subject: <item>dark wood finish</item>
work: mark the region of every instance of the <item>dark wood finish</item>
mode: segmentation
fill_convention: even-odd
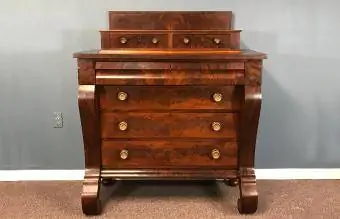
[[[224,182],[225,184],[231,187],[235,187],[235,186],[239,185],[239,179],[237,178],[227,178],[229,179],[225,179]]]
[[[254,170],[254,168],[245,168],[239,167],[240,169],[240,180],[239,185],[240,197],[238,200],[238,209],[240,213],[249,214],[255,213],[257,209],[258,203],[258,194],[256,186],[256,178]]]
[[[220,179],[230,186],[239,186],[240,197],[238,201],[238,209],[240,213],[249,214],[257,211],[258,197],[254,168],[257,131],[261,108],[261,95],[263,60],[267,58],[266,54],[250,50],[240,49],[240,31],[232,28],[232,13],[227,11],[212,12],[117,12],[111,11],[109,15],[109,30],[101,30],[101,49],[74,53],[74,57],[78,59],[78,77],[79,91],[78,100],[84,144],[85,166],[85,174],[81,199],[83,212],[88,215],[96,215],[101,213],[101,198],[99,194],[102,185],[112,185],[117,179],[128,180],[142,179],[147,180],[190,180],[197,179],[202,180]],[[187,36],[188,42],[184,41]]]
[[[102,207],[102,202],[100,198],[100,191],[101,187],[100,178],[101,178],[100,173],[101,173],[99,168],[92,169],[86,168],[85,170],[85,174],[83,184],[83,188],[81,196],[81,200],[82,208],[83,212],[88,215],[96,215],[101,213]]]
[[[223,73],[228,73],[224,70],[242,70],[242,73],[245,68],[245,62],[241,61],[217,62],[126,62],[128,61],[120,62],[114,62],[96,62],[95,66],[96,70],[170,70],[168,69],[175,70],[197,70],[204,71],[210,73],[223,70]]]
[[[176,49],[166,50],[144,49],[133,49],[99,50],[93,50],[75,53],[73,57],[77,58],[88,59],[95,59],[108,61],[143,61],[171,61],[178,60],[192,62],[208,61],[221,62],[240,61],[257,60],[266,59],[267,57],[265,54],[258,52],[250,50],[209,49]]]
[[[104,110],[117,111],[123,111],[166,110],[166,111],[173,110],[214,110],[239,111],[241,106],[241,99],[243,95],[243,89],[241,86],[237,87],[233,86],[191,86],[193,87],[181,86],[114,86],[101,86],[99,89],[99,94],[100,108]],[[124,92],[127,96],[127,100],[120,100],[119,97],[120,92]],[[220,102],[216,102],[213,96],[220,93],[222,96]]]
[[[102,178],[102,179],[101,183],[105,186],[111,186],[115,184],[116,182],[117,181],[112,178]]]
[[[235,177],[238,173],[233,169],[206,169],[202,168],[198,169],[170,168],[163,169],[157,168],[148,169],[134,168],[127,169],[102,169],[101,176],[105,178],[111,178],[129,180],[141,179],[144,180],[181,180],[204,179],[209,180],[214,179],[223,179]]]
[[[99,117],[95,91],[96,91],[95,85],[80,85],[78,91],[78,102],[82,128],[83,138],[85,157],[85,175],[83,185],[83,189],[81,198],[83,210],[84,214],[97,214],[101,212],[101,201],[99,196],[100,192],[100,185],[101,153],[101,144],[100,133],[92,127],[99,127]],[[82,73],[81,69],[79,73],[81,75],[87,75]]]
[[[238,126],[238,114],[232,113],[160,113],[157,112],[153,113],[137,113],[133,112],[131,113],[124,112],[120,113],[101,113],[101,137],[105,139],[118,138],[210,138],[234,140],[237,138],[236,133]],[[221,125],[221,131],[212,131],[212,122],[219,122]],[[119,130],[118,123],[125,121],[128,125],[127,130],[123,131]]]
[[[142,29],[153,30],[183,30],[181,29],[190,30],[197,30],[206,29],[219,30],[232,29],[232,11],[220,11],[218,12],[214,11],[210,12],[180,11],[172,11],[167,12],[159,11],[146,12],[126,11],[109,11],[109,29],[112,30],[116,29],[127,30],[138,30]]]
[[[262,60],[251,60],[246,63],[246,74],[245,76],[246,80],[246,84],[249,85],[260,86],[262,82]]]
[[[181,140],[159,141],[123,141],[103,141],[102,145],[103,157],[103,168],[106,169],[149,168],[154,168],[155,166],[159,168],[193,168],[198,167],[211,169],[215,168],[234,169],[237,167],[237,143],[212,140],[213,141],[185,141]],[[215,160],[211,154],[214,149],[219,150],[220,154],[219,158]],[[120,156],[120,152],[123,150],[128,150],[128,158],[123,160]]]
[[[120,71],[97,71],[96,76],[96,84],[101,85],[216,85],[220,86],[227,85],[244,85],[244,73],[241,71],[232,71],[218,70],[214,71],[208,70],[197,70],[193,71],[183,70],[165,70],[161,71],[149,70],[136,70],[134,71],[130,70]]]
[[[183,34],[184,33],[177,34],[177,33],[173,35],[173,48],[222,48],[227,49],[236,50],[240,49],[240,33],[238,32],[232,32],[228,34],[219,34],[203,33],[197,34],[193,33]]]
[[[167,70],[171,69],[171,63],[165,62],[96,62],[95,66],[96,70]]]
[[[78,81],[79,85],[90,85],[90,84],[94,85],[95,83],[95,78],[96,76],[94,68],[94,62],[93,60],[83,59],[79,59],[78,62]]]
[[[101,32],[102,39],[101,42],[101,48],[104,49],[127,48],[168,48],[168,35],[166,34],[159,34],[131,33],[127,33],[105,32]]]
[[[110,50],[120,48],[154,48],[162,49],[181,48],[219,48],[235,50],[240,50],[240,30],[216,31],[217,30],[209,31],[185,31],[181,30],[161,31],[154,31],[150,30],[136,31],[108,30],[110,31],[100,31],[101,37],[101,49]]]

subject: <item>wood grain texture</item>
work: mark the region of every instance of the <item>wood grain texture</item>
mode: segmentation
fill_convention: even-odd
[[[170,64],[171,70],[194,70],[209,71],[209,73],[214,73],[215,71],[222,70],[242,70],[242,72],[245,68],[245,63],[242,61],[234,61],[214,62],[199,62],[197,61],[185,62],[181,61],[183,62],[171,62]],[[224,73],[228,73],[228,71],[223,71]]]
[[[100,197],[100,191],[101,187],[100,180],[100,170],[99,168],[91,169],[87,169],[89,168],[85,169],[85,175],[83,183],[83,187],[81,197],[81,201],[83,213],[87,215],[97,215],[101,213],[102,205],[102,203]]]
[[[232,11],[205,12],[185,11],[166,11],[168,12],[160,11],[137,12],[135,11],[109,11],[109,29],[113,30],[114,29],[129,30],[138,29],[142,28],[152,30],[161,30],[165,29],[170,30],[176,30],[187,29],[191,30],[204,29],[212,29],[216,30],[225,29],[232,29]]]
[[[145,169],[137,168],[139,169],[130,168],[128,169],[101,169],[101,176],[107,178],[112,178],[128,180],[134,180],[138,179],[145,180],[190,180],[197,179],[204,180],[221,179],[232,178],[238,175],[237,171],[232,169],[205,169],[199,168],[201,169],[165,168],[163,169],[159,168]]]
[[[127,48],[168,48],[168,34],[155,34],[127,33],[105,32],[101,32],[101,48],[104,49]],[[121,42],[122,38],[126,39],[126,43]],[[158,41],[155,44],[153,41],[155,39]]]
[[[175,33],[173,37],[173,48],[187,48],[185,49],[192,48],[215,48],[234,49],[232,50],[240,49],[240,35],[237,31],[229,34],[177,34]],[[215,40],[219,40],[219,43],[216,43]]]
[[[194,48],[190,49],[170,49],[172,50],[149,49],[143,48],[145,49],[132,49],[98,50],[92,50],[74,53],[72,57],[86,59],[91,59],[104,60],[108,62],[113,61],[115,62],[120,61],[165,61],[169,62],[174,61],[192,61],[196,62],[205,61],[238,61],[257,60],[266,59],[267,55],[263,53],[251,50],[211,49]]]
[[[95,69],[100,70],[170,70],[168,69],[175,70],[232,70],[245,70],[245,62],[239,61],[217,62],[159,62],[127,62],[129,61],[121,62],[106,62],[100,61],[95,63]]]
[[[244,85],[244,71],[228,71],[220,70],[222,71],[214,70],[216,71],[208,70],[150,70],[126,70],[122,71],[118,70],[110,71],[102,70],[98,70],[96,76],[96,84],[101,85]]]
[[[239,155],[239,168],[254,168],[255,155],[257,134],[260,115],[262,99],[261,88],[260,86],[245,86],[245,96],[243,105],[241,110],[240,123],[239,140],[240,144]]]
[[[167,111],[172,110],[223,110],[236,112],[240,110],[241,101],[243,96],[243,87],[227,86],[193,86],[189,87],[183,86],[151,86],[153,87],[145,86],[101,86],[99,89],[99,94],[100,108],[104,110],[117,111],[132,111],[136,110],[140,111],[147,110],[163,110]],[[222,98],[220,102],[216,102],[213,98],[213,94],[221,94]],[[127,100],[120,100],[118,96],[120,92],[124,92],[127,96]]]
[[[107,62],[99,61],[101,62],[96,62],[95,67],[98,70],[167,70],[171,69],[171,63],[167,62],[140,62],[142,61],[137,62],[133,62],[129,61],[125,62]]]
[[[256,212],[257,211],[258,201],[258,194],[256,186],[256,180],[254,168],[240,168],[240,180],[239,185],[240,197],[238,200],[238,209],[240,213],[245,214],[252,214]]]
[[[237,167],[237,143],[220,141],[192,141],[173,140],[169,141],[103,141],[102,144],[103,157],[102,157],[104,169],[118,168],[153,168],[156,166],[159,168],[209,168],[207,169],[218,168],[233,169]],[[211,154],[213,149],[217,149],[220,153],[220,157],[215,160]],[[120,154],[122,150],[128,150],[128,155],[127,159],[121,159]]]
[[[85,156],[85,160],[86,168],[93,169],[100,168],[101,162],[101,152],[99,146],[101,142],[100,137],[100,132],[98,128],[100,127],[99,122],[100,124],[99,115],[96,94],[96,89],[95,85],[80,85],[78,91],[78,102],[83,138]]]
[[[101,128],[102,138],[106,139],[115,138],[211,138],[232,140],[236,140],[236,131],[238,127],[238,114],[234,113],[153,113],[136,113],[102,113],[101,118],[102,124]],[[118,124],[124,120],[128,125],[127,131],[119,131]],[[220,122],[222,127],[220,131],[213,131],[211,127],[213,122]]]
[[[101,203],[99,195],[100,187],[100,180],[101,158],[101,142],[99,129],[99,116],[96,97],[96,92],[95,85],[80,85],[78,91],[78,103],[83,137],[85,161],[85,174],[81,199],[82,203],[82,208],[84,213],[90,215],[99,214],[101,211]]]
[[[83,59],[78,59],[78,83],[81,85],[95,84],[95,77],[94,62],[93,60]]]
[[[109,15],[109,30],[101,31],[101,49],[74,53],[73,57],[78,58],[79,92],[78,99],[84,143],[85,165],[85,173],[82,197],[83,212],[88,215],[101,214],[101,204],[99,193],[102,182],[113,182],[117,179],[173,180],[182,179],[188,180],[199,179],[221,179],[233,186],[239,185],[240,195],[238,202],[238,211],[243,214],[253,213],[257,210],[258,196],[254,169],[256,141],[261,106],[262,62],[268,55],[257,51],[240,49],[240,31],[232,28],[232,11],[206,12],[182,12],[178,11],[166,12],[157,11],[151,12],[111,11]],[[221,93],[223,98],[220,102],[215,102],[211,96],[215,93]],[[184,43],[185,36],[189,38],[188,43]],[[120,101],[117,97],[119,92],[126,92],[120,95]],[[126,37],[126,43],[121,41],[122,37]],[[217,123],[222,127],[216,131]],[[153,44],[153,38],[157,38],[157,42]],[[212,127],[215,122],[215,131]]]
[[[247,62],[246,63],[245,76],[245,80],[247,85],[252,85],[256,86],[257,85],[261,85],[262,81],[262,60],[252,60]]]

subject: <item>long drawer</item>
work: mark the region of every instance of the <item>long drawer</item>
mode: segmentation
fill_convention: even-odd
[[[188,87],[180,86],[101,86],[99,89],[99,94],[100,108],[106,110],[116,110],[120,111],[135,110],[195,110],[197,109],[204,110],[208,109],[213,110],[223,110],[238,111],[240,108],[243,90],[241,87],[229,86],[192,86]]]
[[[188,141],[170,140],[166,141],[102,141],[102,164],[104,169],[107,168],[160,168],[175,167],[180,168],[201,167],[214,168],[218,167],[229,168],[236,168],[237,164],[237,143],[233,142],[225,142],[220,140],[202,141]]]
[[[116,113],[106,112],[101,114],[101,134],[103,139],[118,138],[212,138],[221,139],[236,140],[239,121],[238,113],[157,113],[139,113],[134,112],[130,113]]]
[[[96,84],[99,85],[221,85],[219,86],[228,85],[244,85],[244,73],[239,70],[226,71],[228,70],[214,70],[216,71],[208,70],[157,70],[98,70],[96,73]]]

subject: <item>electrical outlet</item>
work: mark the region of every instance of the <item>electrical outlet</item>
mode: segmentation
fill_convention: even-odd
[[[54,112],[54,118],[53,127],[56,128],[62,128],[63,126],[63,116],[61,112]]]

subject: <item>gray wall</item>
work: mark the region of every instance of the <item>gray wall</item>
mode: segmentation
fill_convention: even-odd
[[[314,0],[228,0],[200,0],[116,1],[71,0],[57,1],[35,0],[1,0],[0,17],[0,169],[79,169],[84,167],[83,150],[79,116],[77,106],[77,86],[76,63],[71,54],[76,51],[98,48],[100,40],[98,30],[107,27],[107,10],[233,10],[235,14],[235,27],[243,29],[242,39],[243,46],[268,53],[269,59],[264,63],[263,104],[256,156],[256,168],[331,168],[340,166],[339,154],[340,128],[340,74],[337,66],[340,62],[340,42],[339,37],[340,3],[335,0],[318,1]],[[52,115],[54,111],[64,112],[64,129],[52,129]]]

